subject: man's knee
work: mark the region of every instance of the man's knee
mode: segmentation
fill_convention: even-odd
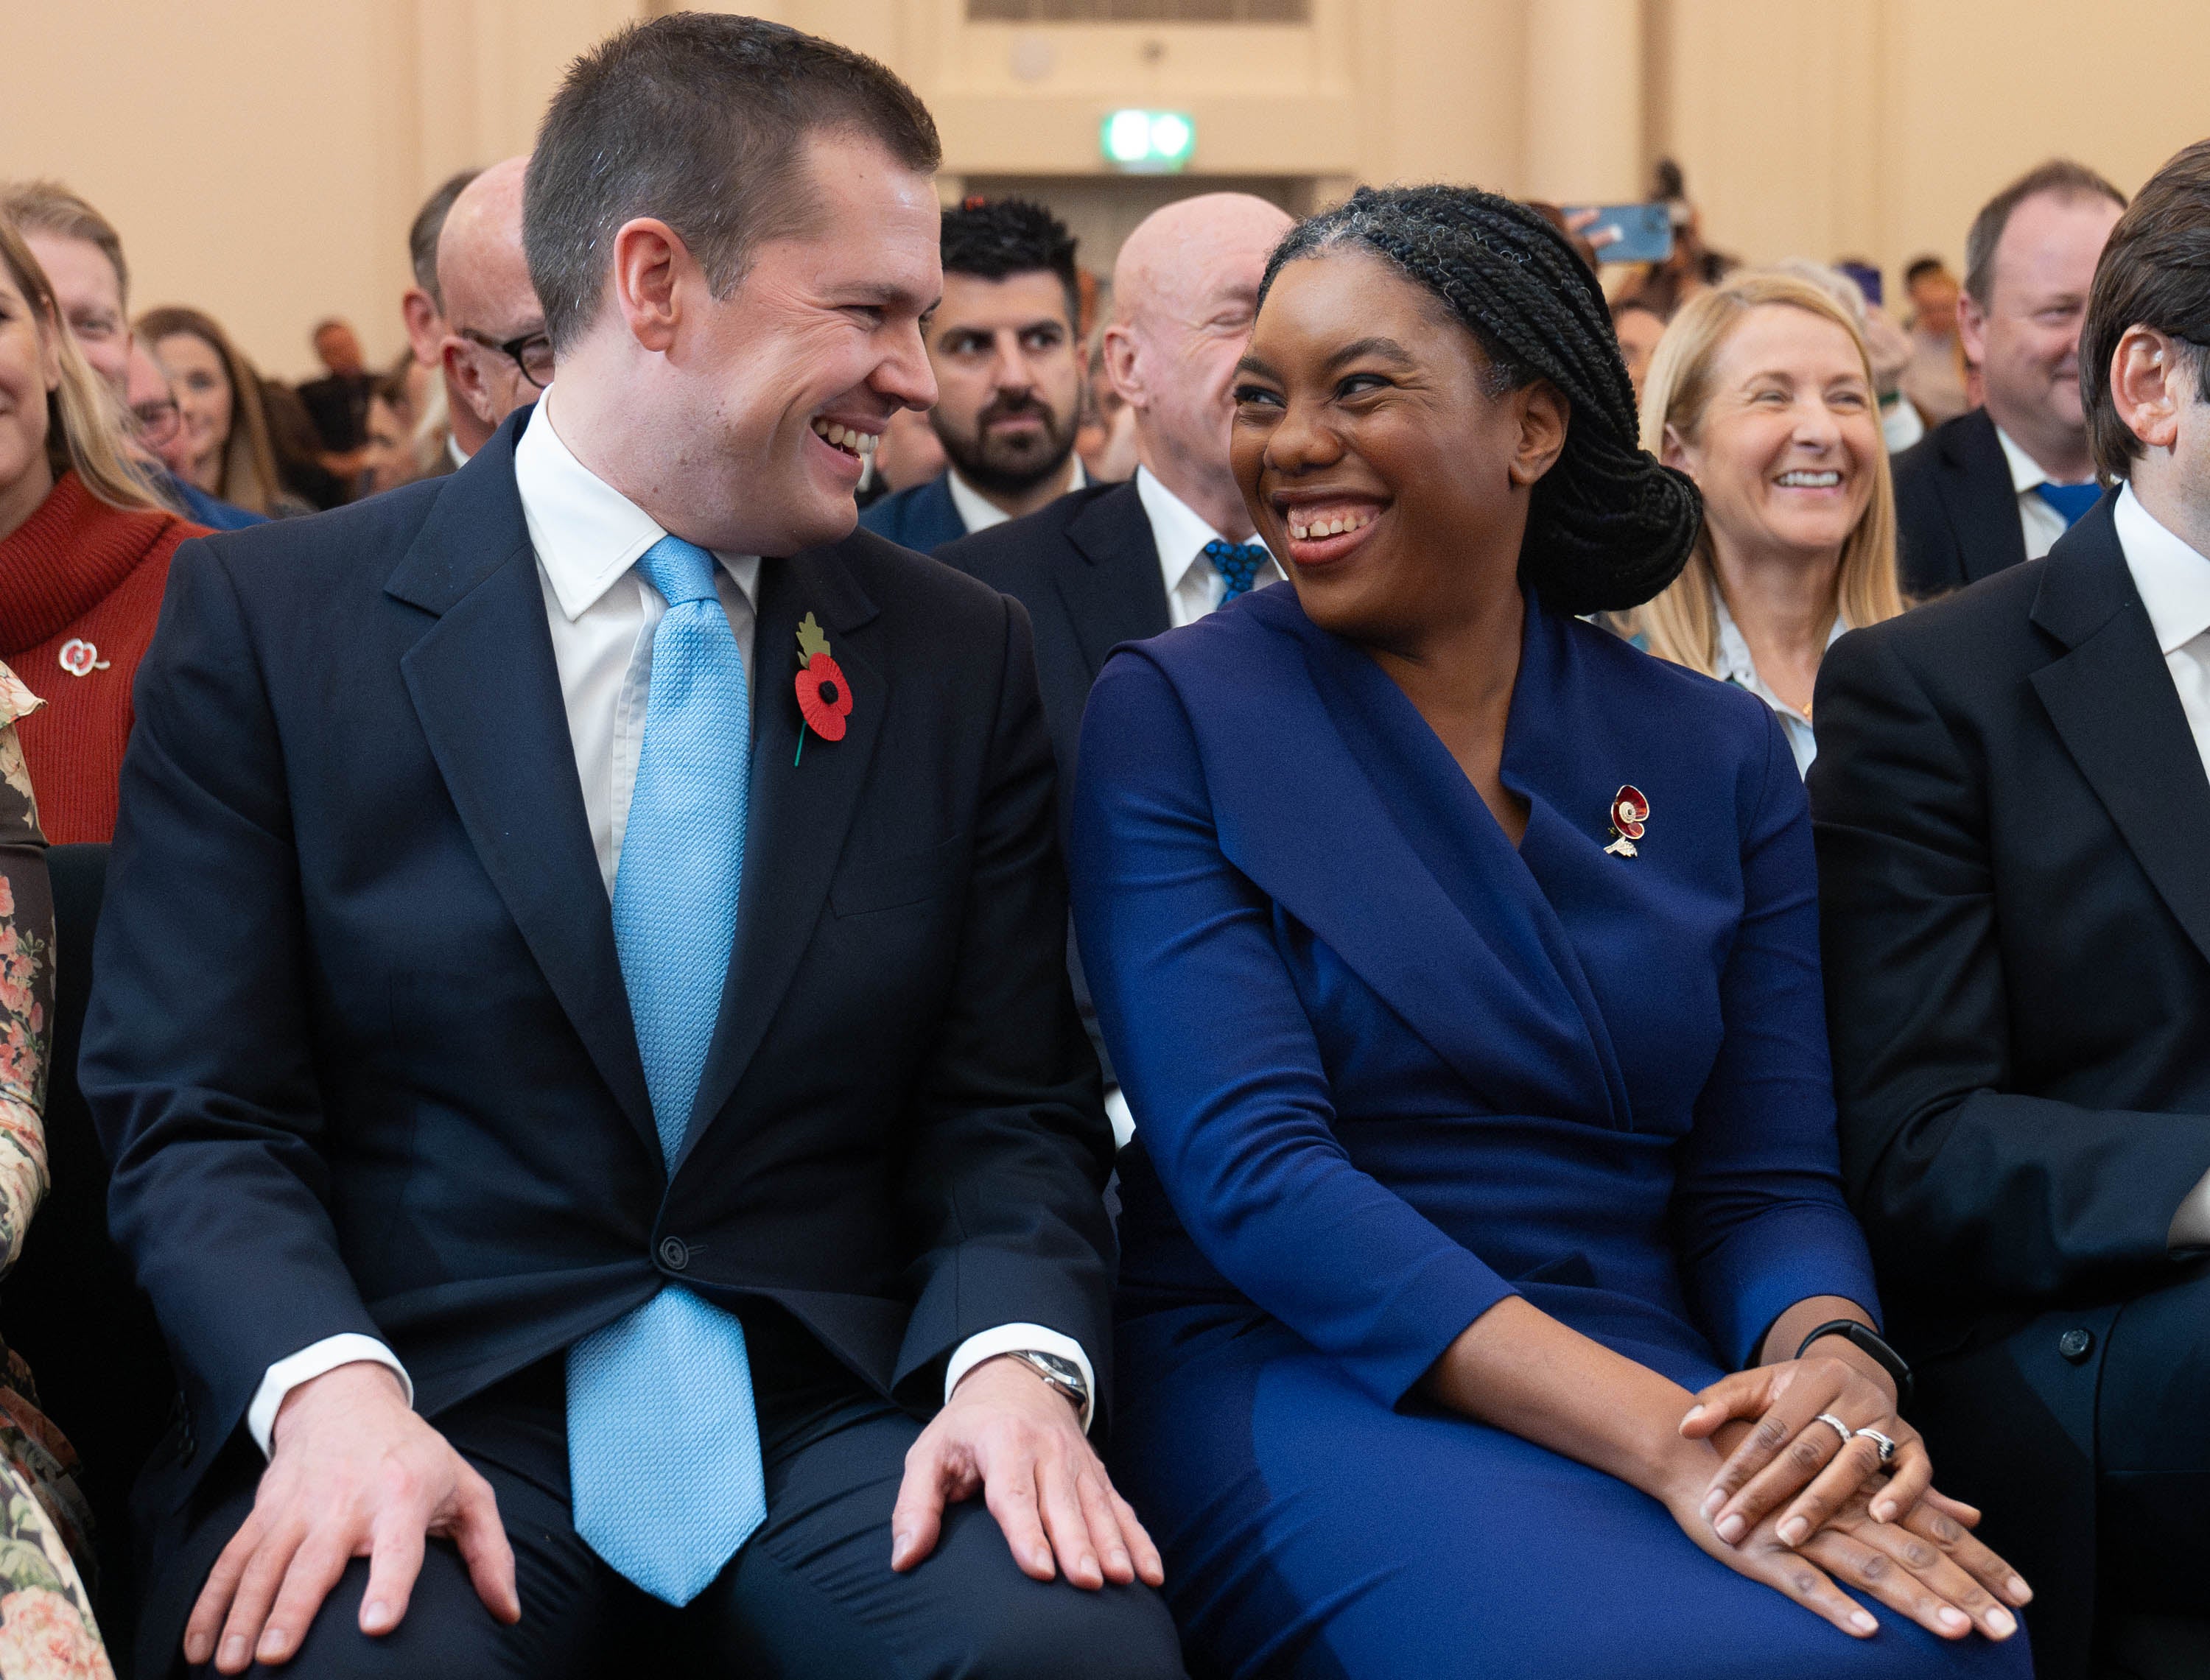
[[[1185,1673],[1178,1637],[1163,1599],[1155,1590],[1139,1584],[1087,1591],[1056,1581],[1034,1584],[1035,1591],[1006,1595],[979,1630],[972,1673],[984,1680],[1025,1680],[1028,1676],[1051,1675],[1054,1680],[1179,1680]]]

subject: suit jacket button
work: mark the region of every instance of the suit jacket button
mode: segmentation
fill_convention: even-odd
[[[2084,1362],[2092,1352],[2094,1342],[2093,1334],[2086,1329],[2075,1328],[2063,1333],[2058,1340],[2057,1349],[2062,1358],[2075,1364]]]
[[[671,1271],[682,1272],[688,1267],[689,1251],[686,1244],[676,1237],[664,1238],[659,1246],[658,1252],[661,1264]]]

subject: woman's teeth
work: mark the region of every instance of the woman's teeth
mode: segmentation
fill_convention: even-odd
[[[873,455],[879,441],[878,437],[846,427],[816,417],[812,422],[812,427],[816,434],[835,447],[864,459]]]
[[[1784,487],[1831,488],[1839,486],[1841,482],[1841,473],[1833,470],[1814,471],[1796,470],[1785,473],[1779,476],[1778,482]]]
[[[1299,523],[1300,515],[1290,515],[1289,521],[1289,532],[1293,539],[1304,540],[1323,538],[1360,529],[1370,523],[1376,515],[1374,512],[1356,512],[1308,520],[1303,523]]]

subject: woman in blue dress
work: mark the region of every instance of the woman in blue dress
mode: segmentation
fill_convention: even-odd
[[[1693,488],[1637,450],[1632,394],[1594,280],[1545,221],[1504,199],[1435,187],[1368,193],[1294,231],[1271,260],[1235,399],[1234,462],[1255,521],[1291,581],[1110,659],[1090,701],[1080,761],[1072,878],[1084,962],[1138,1130],[1121,1159],[1125,1208],[1114,1472],[1166,1554],[1168,1593],[1198,1671],[1271,1677],[2026,1676],[2025,1584],[1969,1532],[1977,1514],[1935,1493],[1923,1443],[1896,1414],[1901,1365],[1879,1339],[1869,1259],[1839,1190],[1807,807],[1785,740],[1755,698],[1651,659],[1574,617],[1645,601],[1680,569],[1700,516]]]

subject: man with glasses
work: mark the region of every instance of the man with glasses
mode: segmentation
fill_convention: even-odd
[[[442,355],[451,394],[451,447],[462,461],[477,452],[510,413],[532,403],[552,379],[553,358],[542,309],[530,280],[522,240],[522,189],[528,158],[516,156],[492,165],[462,190],[448,213],[438,244],[438,274],[448,328]]]

